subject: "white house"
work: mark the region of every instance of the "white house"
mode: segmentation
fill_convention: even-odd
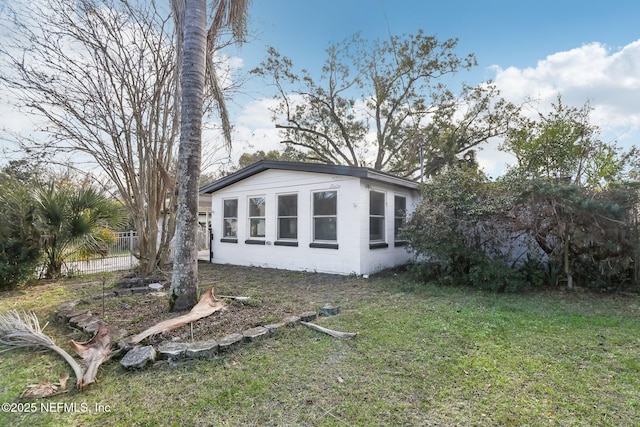
[[[212,195],[212,262],[217,263],[343,274],[368,274],[408,262],[412,258],[398,234],[398,230],[419,201],[418,183],[367,168],[293,162],[261,161],[201,188],[200,195]]]

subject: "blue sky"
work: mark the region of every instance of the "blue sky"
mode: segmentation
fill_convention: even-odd
[[[519,1],[399,0],[252,0],[249,16],[250,40],[240,49],[228,49],[238,76],[246,73],[265,59],[267,47],[272,46],[293,60],[295,67],[318,71],[324,61],[326,47],[332,42],[339,42],[359,32],[367,39],[388,38],[389,34],[415,34],[419,29],[442,40],[458,37],[457,55],[475,53],[479,65],[470,72],[462,72],[456,79],[474,85],[490,79],[494,80],[506,99],[519,104],[528,96],[540,100],[536,108],[542,111],[561,93],[565,103],[579,107],[589,100],[594,109],[591,122],[601,127],[603,141],[616,141],[624,149],[640,142],[640,0],[589,1],[559,0]],[[274,103],[270,90],[261,80],[251,79],[230,102],[235,129],[232,159],[236,160],[242,152],[279,148],[279,139],[269,109]],[[7,105],[0,92],[0,127],[22,132],[34,127],[32,118],[19,115]],[[479,153],[479,162],[491,176],[498,176],[512,160],[507,154],[497,151],[494,144]],[[215,145],[220,133],[214,130],[204,136]],[[6,1],[0,0],[1,14]]]
[[[557,52],[572,49],[588,43],[599,42],[614,48],[621,47],[640,38],[640,2],[630,0],[603,2],[562,0],[550,1],[461,1],[457,0],[439,1],[411,0],[328,0],[316,1],[284,0],[254,0],[250,10],[250,28],[258,39],[243,48],[247,62],[253,62],[267,46],[272,45],[297,62],[319,63],[329,42],[341,41],[357,32],[368,38],[387,38],[389,34],[415,33],[419,28],[441,39],[458,38],[460,53],[474,52],[478,57],[480,71],[496,64],[504,68],[511,66],[523,67],[534,66],[538,60]]]
[[[293,60],[296,67],[317,70],[323,64],[325,48],[332,42],[339,42],[359,32],[366,38],[388,38],[389,33],[396,35],[414,33],[421,29],[428,35],[435,35],[438,39],[459,38],[457,54],[475,53],[479,65],[471,71],[459,74],[458,79],[472,85],[491,79],[496,82],[506,98],[515,102],[522,102],[526,96],[541,100],[537,108],[542,111],[561,93],[565,102],[580,107],[587,101],[593,105],[592,122],[602,127],[602,140],[613,141],[626,148],[640,141],[640,2],[627,0],[603,2],[565,0],[528,2],[500,1],[349,0],[302,1],[298,0],[253,0],[250,11],[251,40],[235,53],[242,60],[244,72],[256,66],[264,59],[267,47],[272,46]],[[254,81],[248,84],[249,95],[237,99],[242,110],[236,119],[237,139],[235,154],[253,149],[277,148],[277,135],[267,113],[262,110],[270,103],[266,99],[270,94],[267,88]],[[488,146],[480,156],[481,163],[492,177],[501,174],[512,159]]]

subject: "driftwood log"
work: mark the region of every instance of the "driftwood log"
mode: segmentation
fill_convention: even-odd
[[[344,339],[350,339],[358,335],[358,333],[350,333],[337,331],[322,327],[313,323],[301,321],[300,323],[305,326],[309,328],[329,335],[337,338]]]
[[[195,321],[210,315],[225,308],[226,304],[222,301],[216,299],[213,295],[213,287],[203,295],[198,303],[192,308],[190,312],[184,315],[162,321],[142,332],[127,339],[128,343],[133,345],[138,343],[150,336],[163,332],[167,332]]]

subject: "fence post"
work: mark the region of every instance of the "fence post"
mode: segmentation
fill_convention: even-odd
[[[213,261],[213,240],[214,236],[213,235],[213,231],[212,227],[209,227],[209,262],[212,263]]]
[[[134,231],[132,230],[130,230],[129,235],[129,243],[130,261],[130,265],[129,263],[130,269],[133,265],[133,257],[134,239],[133,235]]]

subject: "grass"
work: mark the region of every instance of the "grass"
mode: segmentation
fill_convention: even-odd
[[[585,293],[536,292],[518,295],[490,294],[464,289],[417,285],[403,275],[388,274],[348,283],[363,288],[357,297],[341,298],[341,315],[319,320],[318,324],[337,330],[360,333],[354,340],[341,341],[304,328],[287,329],[273,338],[243,346],[230,354],[206,361],[188,363],[173,367],[162,362],[142,372],[124,372],[116,361],[103,366],[98,375],[99,383],[83,393],[74,392],[39,402],[36,413],[4,413],[0,419],[0,425],[56,426],[61,425],[167,426],[180,425],[225,426],[279,425],[296,426],[468,425],[505,426],[554,425],[634,426],[638,424],[640,383],[640,298],[633,296],[602,296]],[[53,355],[13,352],[0,354],[0,402],[18,403],[17,397],[27,384],[53,378],[69,369]],[[42,317],[60,302],[91,292],[78,282],[47,284],[0,295],[0,310],[15,308],[37,308]],[[256,301],[268,289],[250,269],[241,269]],[[65,331],[54,330],[56,343],[65,341]],[[40,410],[40,402],[62,411],[53,413]]]

